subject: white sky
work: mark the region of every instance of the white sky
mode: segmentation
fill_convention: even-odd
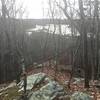
[[[42,17],[46,16],[47,12],[48,4],[48,0],[22,0],[22,2],[23,2],[26,9],[28,13],[28,17],[31,18],[44,18]],[[43,9],[44,9],[45,15],[43,13]]]

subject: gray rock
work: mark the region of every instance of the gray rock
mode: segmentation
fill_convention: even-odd
[[[61,96],[64,96],[65,94],[65,93],[62,86],[60,86],[57,82],[53,81],[44,86],[40,88],[40,90],[33,92],[29,99],[30,100],[55,100],[53,99],[57,98]]]
[[[71,100],[92,100],[92,97],[91,99],[90,95],[87,94],[82,92],[76,92],[71,96]]]
[[[43,73],[39,73],[37,74],[31,75],[27,77],[27,90],[31,90],[33,87],[34,86],[41,83],[44,79],[45,81],[46,76],[47,75]],[[21,82],[21,86],[20,87],[23,87],[23,79]],[[22,88],[21,89],[20,91],[24,89]],[[49,80],[49,79],[48,78],[48,80]]]
[[[60,86],[57,82],[53,81],[54,82],[51,82],[41,88],[40,91],[42,91],[43,95],[47,96],[60,95],[58,96],[63,95],[64,95],[64,92],[62,91],[64,91],[62,86]]]
[[[63,88],[63,86],[59,85],[59,83],[55,81],[52,81],[49,77],[45,76],[47,75],[43,73],[39,73],[37,74],[31,75],[27,77],[27,90],[31,90],[28,92],[28,100],[55,100],[53,99],[57,98],[57,100],[60,100],[66,97],[66,93]],[[34,85],[35,86],[36,85],[41,85],[39,87],[33,88]],[[58,98],[61,97],[61,99]],[[32,91],[32,87],[33,89]]]
[[[74,78],[74,80],[73,84],[79,84],[83,82],[84,80],[84,78]]]

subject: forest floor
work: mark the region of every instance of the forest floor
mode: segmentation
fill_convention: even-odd
[[[63,85],[67,92],[68,91],[71,93],[73,93],[77,91],[81,92],[85,92],[90,95],[93,99],[94,100],[100,100],[100,81],[94,80],[93,82],[91,79],[90,84],[90,88],[88,89],[84,88],[84,78],[73,78],[70,84],[70,90],[68,90],[68,84],[70,76],[70,71],[65,71],[59,72],[61,71],[56,71],[56,75],[55,72],[54,68],[48,67],[44,67],[41,71],[41,68],[32,70],[28,73],[29,75],[33,73],[36,74],[34,73],[38,73],[42,71],[42,72],[47,74],[47,75],[53,79],[57,79],[55,80],[57,81],[62,85]],[[97,88],[96,86],[97,84]]]
[[[77,91],[80,92],[84,92],[90,95],[93,99],[94,100],[100,100],[100,87],[95,87],[97,86],[94,85],[98,83],[99,85],[100,86],[100,81],[96,81],[95,79],[95,81],[91,81],[90,84],[90,88],[88,89],[84,88],[84,79],[82,78],[73,78],[70,84],[70,89],[68,89],[68,83],[70,76],[70,75],[69,71],[65,72],[67,71],[61,72],[57,71],[56,74],[53,68],[45,67],[43,69],[39,68],[36,69],[36,68],[32,70],[32,69],[28,71],[28,75],[27,73],[28,76],[34,74],[41,72],[46,73],[50,78],[55,80],[64,87],[64,89],[70,93],[71,94],[72,94]],[[16,96],[16,98],[18,97],[23,93],[21,92],[17,92],[18,90],[18,88],[14,87],[15,85],[13,87],[11,86],[10,88],[6,89],[5,88],[6,87],[10,84],[6,84],[5,86],[3,91],[1,91],[1,89],[3,85],[0,85],[0,100],[13,100],[14,96]],[[6,96],[10,95],[9,96],[9,97]],[[14,99],[16,100],[18,99]]]

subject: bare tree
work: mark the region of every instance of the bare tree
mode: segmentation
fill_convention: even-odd
[[[1,53],[0,51],[1,57],[1,62],[0,67],[2,67],[1,74],[0,76],[2,76],[2,79],[0,80],[4,81],[11,80],[11,79],[15,79],[17,72],[18,74],[19,73],[18,60],[19,57],[18,56],[22,54],[20,54],[20,50],[19,47],[16,45],[18,45],[17,41],[18,37],[16,36],[19,36],[15,33],[18,33],[18,30],[16,28],[15,18],[18,17],[19,13],[20,15],[19,11],[23,11],[22,12],[24,11],[20,9],[23,9],[21,5],[21,8],[20,5],[18,9],[16,3],[16,0],[1,0],[1,4],[2,8],[1,11],[1,15],[0,19],[1,23],[0,26],[1,30],[0,32],[2,33],[1,36],[2,36],[1,40],[2,42],[0,46],[1,48]],[[20,32],[22,32],[23,28],[22,30]],[[11,70],[11,74],[10,72]],[[14,73],[15,71],[16,73]],[[22,16],[22,13],[21,14]]]
[[[75,0],[73,1],[67,0],[63,0],[63,5],[58,3],[56,0],[57,5],[63,12],[65,16],[67,21],[69,21],[69,25],[70,25],[72,29],[74,27],[78,32],[80,34],[80,38],[82,41],[81,40],[82,47],[80,47],[80,51],[82,52],[82,60],[85,73],[85,87],[89,87],[89,81],[91,77],[91,74],[96,73],[92,76],[94,76],[96,80],[97,79],[98,73],[99,57],[99,44],[98,46],[99,40],[99,32],[98,28],[99,24],[98,21],[99,23],[99,14],[98,10],[99,8],[99,4],[98,0],[90,1],[92,0],[85,1],[87,0],[77,0],[79,1]],[[93,41],[91,42],[93,42],[92,46],[96,47],[94,48],[96,49],[92,49],[92,51],[90,55],[94,55],[90,58],[89,53],[90,48],[89,44],[90,38],[87,36],[89,36],[89,32],[91,32],[92,36],[91,38]],[[92,66],[92,68],[89,62],[91,58]],[[72,11],[73,8],[73,17],[71,17]],[[91,68],[94,69],[91,73],[91,69]],[[95,41],[95,45],[94,43],[94,41]],[[95,60],[95,61],[92,60],[96,59]],[[93,72],[93,71],[95,70],[95,72]],[[93,19],[94,17],[94,21]],[[94,67],[95,64],[95,68]],[[77,22],[78,21],[80,22]]]

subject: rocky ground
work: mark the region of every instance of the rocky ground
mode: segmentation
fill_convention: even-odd
[[[16,85],[15,81],[9,84],[4,84],[0,86],[1,87],[0,92],[0,100],[100,100],[100,86],[99,88],[100,82],[98,81],[91,81],[90,83],[90,87],[89,89],[85,89],[84,86],[84,79],[82,78],[73,78],[70,85],[70,87],[72,88],[68,89],[68,82],[70,75],[68,72],[56,72],[56,75],[53,68],[46,68],[42,69],[42,71],[40,74],[41,69],[39,68],[40,69],[36,69],[29,71],[27,79],[27,92],[24,99],[23,94],[23,81],[21,81],[21,83],[17,85]]]

